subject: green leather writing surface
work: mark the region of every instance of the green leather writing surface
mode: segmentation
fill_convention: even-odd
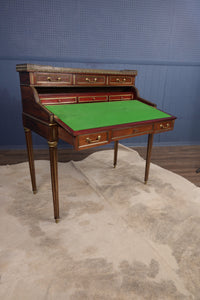
[[[129,101],[123,101],[92,103],[77,104],[51,105],[44,106],[55,115],[62,121],[75,131],[84,130],[89,129],[116,125],[130,123],[152,120],[159,119],[168,118],[172,116],[159,110],[153,107],[143,103],[137,100],[131,100]]]

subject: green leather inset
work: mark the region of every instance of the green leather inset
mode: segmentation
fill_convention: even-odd
[[[121,124],[131,123],[151,120],[167,118],[172,116],[159,110],[153,107],[143,103],[137,100],[130,100],[128,101],[123,101],[92,103],[77,104],[51,105],[46,105],[45,107],[71,128],[75,131],[84,130],[89,129],[116,125]]]

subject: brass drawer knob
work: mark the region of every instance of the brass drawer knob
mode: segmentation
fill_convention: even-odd
[[[118,78],[116,78],[116,81],[119,82],[121,80]]]
[[[84,79],[88,82],[92,81],[87,77]],[[96,77],[91,80],[95,82],[98,80],[98,79]]]
[[[51,81],[51,77],[47,77],[47,80],[50,81]]]
[[[124,83],[126,80],[126,78],[123,78]]]
[[[166,124],[160,124],[160,128],[162,129],[166,129],[170,127],[170,124],[168,123]]]
[[[89,138],[86,138],[87,143],[91,144],[89,143],[95,143],[101,140],[101,135],[98,135],[97,139],[93,140],[88,137]]]
[[[61,77],[58,77],[57,80],[60,81],[61,81]]]

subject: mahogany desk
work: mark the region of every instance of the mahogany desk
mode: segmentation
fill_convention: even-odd
[[[138,92],[134,85],[137,71],[121,71],[80,69],[62,68],[29,64],[16,65],[20,76],[20,81],[23,113],[22,114],[27,146],[28,156],[31,178],[33,193],[37,191],[36,184],[31,132],[33,131],[47,139],[49,147],[52,189],[55,222],[59,222],[59,214],[58,179],[57,156],[57,144],[59,139],[63,140],[72,145],[76,151],[107,144],[113,141],[115,142],[114,151],[114,168],[117,163],[118,140],[141,135],[148,134],[148,141],[144,182],[147,182],[148,178],[153,140],[153,135],[156,133],[165,132],[173,129],[174,125],[175,117],[156,109],[156,105],[140,97]]]

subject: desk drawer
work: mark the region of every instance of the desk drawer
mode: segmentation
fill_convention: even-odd
[[[102,75],[89,75],[83,74],[85,75],[76,75],[75,78],[75,84],[78,85],[87,85],[89,86],[98,85],[96,86],[101,85],[105,85],[106,81],[106,76]]]
[[[125,100],[129,100],[133,99],[133,98],[132,94],[121,94],[117,95],[113,95],[109,96],[110,101],[116,101]]]
[[[76,103],[76,97],[57,97],[59,98],[55,97],[42,97],[41,95],[40,99],[42,104],[48,105],[53,104],[59,104],[59,103],[61,104]]]
[[[151,124],[147,125],[145,125],[136,127],[126,128],[117,130],[113,130],[112,133],[112,140],[119,139],[127,138],[132,136],[136,136],[140,135],[147,134],[153,131],[153,125]]]
[[[60,86],[71,85],[72,83],[72,74],[54,73],[36,73],[35,82],[36,85],[40,85],[55,86]]]
[[[167,121],[159,122],[154,124],[154,129],[156,132],[160,132],[165,131],[172,130],[174,126],[174,120],[169,120],[171,121]]]
[[[136,77],[128,76],[121,76],[113,75],[108,77],[108,84],[111,85],[119,85],[119,86],[123,85],[130,86],[134,84],[134,78]]]
[[[108,132],[104,131],[106,132],[101,132],[89,134],[82,135],[78,136],[78,148],[92,147],[98,145],[104,144],[108,142],[109,141],[109,137]]]
[[[78,102],[101,102],[108,101],[108,96],[104,95],[100,96],[99,95],[97,96],[82,96],[78,97]]]

